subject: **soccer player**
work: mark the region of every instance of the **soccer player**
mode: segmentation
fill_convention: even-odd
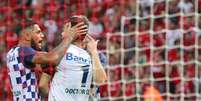
[[[39,88],[40,94],[41,94],[43,98],[47,99],[48,98],[49,88],[49,84],[51,80],[51,78],[55,71],[55,69],[51,69],[50,71],[50,68],[46,68],[48,69],[43,70],[43,72],[39,82]],[[89,100],[87,101],[98,101],[100,98],[100,90],[99,85],[97,85],[93,83],[92,83],[89,91]],[[106,56],[101,52],[99,52],[99,58],[103,67],[104,67],[105,70],[107,63],[107,61]],[[93,80],[91,81],[93,82]]]
[[[76,40],[72,42],[72,43],[67,50],[65,54],[56,68],[56,71],[52,80],[48,100],[51,101],[88,101],[89,97],[89,93],[90,87],[92,83],[92,77],[94,78],[93,79],[97,84],[105,82],[107,78],[104,70],[102,66],[99,58],[98,51],[97,47],[98,41],[91,37],[90,35],[86,34],[81,34]],[[84,22],[87,26],[88,24],[88,19],[84,16],[72,16],[69,20],[72,24],[73,25],[79,22]]]
[[[42,48],[42,43],[44,35],[43,34],[38,24],[35,23],[31,20],[29,19],[24,22],[22,27],[19,32],[19,41],[18,45],[10,49],[8,53],[7,54],[7,59],[8,75],[9,75],[12,87],[13,96],[13,100],[16,101],[39,101],[42,99],[41,98],[38,91],[37,79],[34,70],[33,70],[37,63],[38,64],[47,64],[49,63],[57,65],[64,55],[71,42],[79,35],[77,34],[83,34],[87,31],[86,27],[88,27],[82,23],[79,23],[73,27],[72,28],[70,23],[64,25],[64,28],[62,34],[63,38],[61,43],[55,48],[52,51],[48,52],[37,51]]]

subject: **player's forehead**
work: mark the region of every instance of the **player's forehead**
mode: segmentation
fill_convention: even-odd
[[[34,24],[32,29],[34,30],[32,31],[40,31],[41,30],[38,24]]]

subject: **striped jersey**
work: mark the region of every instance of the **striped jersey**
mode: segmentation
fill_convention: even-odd
[[[49,101],[65,101],[63,100],[70,101],[88,101],[89,97],[89,92],[92,79],[92,65],[91,58],[87,51],[74,45],[70,45],[66,53],[62,59],[57,67],[57,70],[53,78],[51,85],[49,96]]]
[[[35,66],[32,62],[33,57],[35,54],[35,50],[30,47],[29,47],[23,46],[25,47],[13,47],[7,54],[7,61],[8,73],[10,80],[12,88],[13,96],[13,100],[16,101],[41,101],[41,97],[39,95],[38,86],[35,72],[31,69],[35,67]]]

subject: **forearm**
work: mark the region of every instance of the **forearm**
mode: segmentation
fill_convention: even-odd
[[[58,64],[59,62],[65,54],[67,49],[71,43],[73,39],[73,37],[68,37],[70,38],[67,38],[63,40],[62,41],[60,44],[51,51],[54,55],[55,53],[55,63],[53,64]]]
[[[49,88],[47,87],[39,87],[39,91],[42,96],[47,98],[49,93]]]
[[[73,39],[73,38],[70,37],[68,38],[63,39],[61,43],[55,48],[49,52],[37,52],[34,57],[33,60],[34,63],[39,64],[46,64],[57,65],[62,58],[64,56],[67,49],[71,43]]]
[[[106,73],[105,70],[104,70],[99,58],[98,53],[99,52],[95,51],[91,53],[92,62],[93,70],[93,76],[96,83],[102,83],[106,81],[107,79]]]
[[[51,76],[46,73],[42,73],[39,83],[39,90],[40,94],[44,97],[48,97],[49,87],[49,82],[51,78]]]

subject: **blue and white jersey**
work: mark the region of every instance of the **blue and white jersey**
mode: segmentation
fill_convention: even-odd
[[[65,55],[62,59],[57,67],[57,70],[53,78],[51,85],[49,96],[49,101],[88,101],[89,97],[89,92],[92,79],[92,63],[91,58],[87,51],[78,47],[74,45],[70,45]]]
[[[12,88],[13,96],[14,101],[41,101],[41,97],[39,95],[37,81],[36,77],[35,72],[30,69],[35,67],[35,66],[32,62],[33,57],[35,54],[35,50],[29,47],[13,47],[7,54],[7,61],[8,73],[11,83]]]

